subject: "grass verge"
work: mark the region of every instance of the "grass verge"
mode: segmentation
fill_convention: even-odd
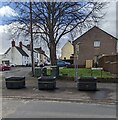
[[[102,70],[103,71],[99,70],[94,70],[83,68],[79,68],[77,72],[78,72],[78,76],[82,76],[80,77],[87,76],[92,76],[100,78],[115,78],[115,75],[114,75],[109,72],[104,71]],[[75,69],[73,68],[64,68],[59,70],[60,72],[60,76],[67,76],[74,77],[75,75]]]

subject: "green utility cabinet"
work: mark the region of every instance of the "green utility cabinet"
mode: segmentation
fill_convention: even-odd
[[[59,67],[57,66],[51,66],[51,76],[59,77]]]
[[[35,67],[35,77],[46,76],[47,74],[47,68],[43,67]]]

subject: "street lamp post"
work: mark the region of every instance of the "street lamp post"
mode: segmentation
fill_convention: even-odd
[[[79,57],[78,59],[79,53],[79,49],[80,41],[79,43],[75,45],[75,81],[79,80],[78,79],[78,63]]]

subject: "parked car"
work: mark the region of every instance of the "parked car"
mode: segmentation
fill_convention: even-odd
[[[27,62],[26,67],[31,67],[33,65],[30,63],[28,64]]]
[[[51,62],[48,61],[44,63],[44,66],[48,66],[51,65]]]
[[[69,65],[70,65],[70,63],[62,60],[57,60],[57,66],[61,67],[65,67]]]
[[[5,71],[6,70],[10,70],[12,68],[10,66],[6,65],[0,64],[0,70]]]
[[[16,67],[16,64],[10,63],[11,68],[12,67]]]

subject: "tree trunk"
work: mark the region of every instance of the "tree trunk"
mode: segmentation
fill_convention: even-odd
[[[50,53],[51,65],[56,65],[56,46],[55,42],[52,42],[50,45]]]

